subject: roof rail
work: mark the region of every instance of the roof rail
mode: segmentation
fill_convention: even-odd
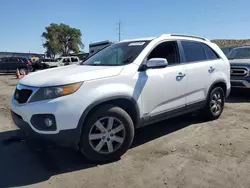
[[[170,36],[183,37],[193,38],[200,39],[206,41],[211,41],[205,38],[201,37],[200,37],[189,35],[175,34],[170,34]]]

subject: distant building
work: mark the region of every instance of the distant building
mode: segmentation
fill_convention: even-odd
[[[22,57],[30,59],[30,58],[35,57],[44,58],[45,56],[44,54],[34,53],[29,53],[13,52],[0,52],[0,58],[5,57]]]
[[[110,45],[114,43],[113,41],[105,40],[107,41],[96,42],[98,43],[93,43],[89,44],[89,54],[90,56],[95,53]]]

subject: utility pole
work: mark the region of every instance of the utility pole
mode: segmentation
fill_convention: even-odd
[[[118,29],[119,41],[121,40],[121,22],[119,21],[118,25]]]
[[[119,31],[117,31],[118,33],[117,32],[118,35],[119,42],[121,39],[121,21],[119,19],[118,25],[119,26],[115,29]]]

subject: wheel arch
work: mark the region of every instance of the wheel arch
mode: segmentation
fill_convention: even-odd
[[[227,94],[227,85],[225,80],[219,80],[215,82],[210,86],[210,87],[207,93],[207,99],[206,99],[207,101],[212,90],[213,89],[218,86],[222,88],[224,92],[225,98]]]
[[[111,97],[99,100],[92,103],[85,109],[81,116],[77,126],[81,133],[82,133],[82,127],[87,119],[89,118],[91,114],[95,112],[98,108],[99,107],[106,104],[112,104],[116,106],[120,107],[126,111],[130,116],[134,124],[135,128],[139,125],[140,121],[140,113],[139,108],[137,102],[133,98],[125,96],[117,96],[115,97]]]

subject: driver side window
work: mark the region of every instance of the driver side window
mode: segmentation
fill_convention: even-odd
[[[167,41],[169,42],[164,42],[155,47],[151,53],[149,54],[148,59],[148,60],[154,58],[163,58],[167,59],[169,65],[173,65],[181,63],[180,62],[179,57],[178,46],[176,41]]]

